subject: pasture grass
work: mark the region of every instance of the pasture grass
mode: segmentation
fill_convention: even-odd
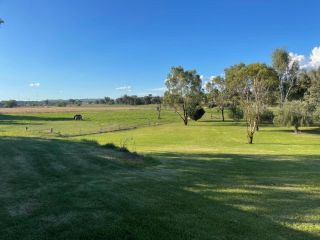
[[[275,127],[271,125],[263,125],[255,137],[253,146],[246,144],[245,128],[244,123],[229,121],[222,123],[215,117],[212,121],[208,114],[202,121],[192,122],[186,128],[174,114],[167,112],[165,125],[148,126],[132,130],[64,138],[56,136],[42,135],[36,132],[31,136],[27,136],[22,128],[27,120],[28,124],[39,123],[46,127],[56,123],[69,124],[70,121],[59,120],[55,121],[51,118],[64,118],[66,113],[31,114],[35,117],[49,118],[45,120],[19,118],[3,119],[0,143],[0,239],[191,239],[273,239],[277,240],[290,239],[320,239],[320,132],[318,128],[304,128],[301,134],[293,134],[292,129]],[[118,121],[121,114],[123,121],[135,121],[131,117],[141,118],[136,109],[131,111],[121,111],[117,120],[106,117],[101,113],[92,113],[89,121],[76,123],[87,127],[87,132],[91,132],[90,123],[93,127],[98,123]],[[118,150],[125,147],[138,154]],[[74,131],[69,125],[65,133]]]

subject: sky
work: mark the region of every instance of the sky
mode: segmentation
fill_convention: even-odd
[[[0,0],[0,17],[6,22],[0,28],[0,99],[34,100],[55,99],[117,97],[126,94],[144,95],[148,94],[159,95],[163,93],[164,81],[171,67],[180,65],[187,69],[194,69],[205,78],[222,74],[226,67],[239,63],[265,62],[270,64],[272,51],[276,48],[286,48],[294,59],[300,61],[303,66],[320,66],[320,38],[319,17],[320,1],[316,0],[187,0],[58,0]]]

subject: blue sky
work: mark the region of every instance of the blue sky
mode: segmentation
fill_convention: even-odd
[[[320,46],[320,38],[319,17],[320,1],[316,0],[284,0],[280,1],[272,0],[163,0],[159,1],[143,0],[27,0],[0,0],[0,16],[6,22],[0,29],[0,99],[18,99],[31,100],[61,98],[88,98],[109,96],[116,97],[125,94],[161,94],[164,80],[171,66],[181,65],[188,69],[195,69],[202,75],[207,77],[221,74],[225,67],[241,62],[247,63],[259,61],[270,63],[272,50],[278,47],[286,47],[289,51],[309,57],[313,48]]]

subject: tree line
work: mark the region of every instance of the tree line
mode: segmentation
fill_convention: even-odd
[[[247,64],[241,63],[225,68],[224,75],[211,78],[204,85],[200,76],[195,70],[186,70],[180,66],[171,68],[165,83],[167,89],[164,94],[164,103],[172,107],[183,121],[185,125],[188,125],[188,119],[200,119],[204,112],[202,106],[217,107],[221,114],[221,120],[225,122],[225,109],[228,108],[230,117],[234,119],[244,119],[246,123],[248,143],[252,144],[255,132],[259,130],[260,124],[265,120],[278,123],[282,125],[290,126],[294,127],[295,132],[299,133],[299,127],[308,125],[320,119],[320,67],[317,69],[304,69],[300,68],[299,63],[290,57],[290,54],[284,49],[276,49],[272,54],[272,65],[270,66],[264,63],[257,63]],[[268,108],[277,106],[278,111],[272,111]]]
[[[163,101],[161,96],[154,96],[150,94],[149,95],[143,96],[130,95],[125,95],[115,99],[108,97],[97,99],[79,99],[59,100],[55,100],[33,101],[25,101],[9,100],[0,102],[0,107],[11,108],[15,107],[40,106],[52,106],[65,107],[69,105],[78,106],[85,104],[101,104],[112,105],[116,104],[121,105],[140,105],[159,104]]]

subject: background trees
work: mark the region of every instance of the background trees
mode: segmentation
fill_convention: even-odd
[[[4,102],[4,107],[9,108],[17,107],[18,105],[17,101],[15,100],[9,100]]]
[[[290,96],[292,92],[292,90],[296,83],[298,74],[299,72],[299,66],[298,62],[294,61],[290,58],[289,54],[286,50],[282,49],[277,49],[273,52],[272,57],[272,65],[275,71],[277,72],[279,80],[279,101],[280,107],[282,107],[285,101],[286,102]]]
[[[201,105],[202,99],[202,88],[201,81],[200,77],[195,70],[185,70],[180,66],[176,67],[172,67],[170,72],[167,77],[165,83],[167,90],[164,94],[164,100],[165,104],[170,105],[183,121],[186,126],[188,123],[188,118],[191,112],[196,108]]]

